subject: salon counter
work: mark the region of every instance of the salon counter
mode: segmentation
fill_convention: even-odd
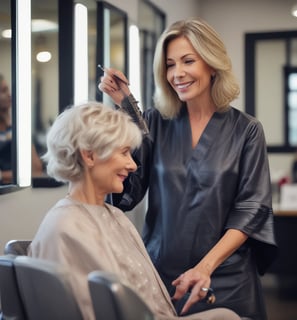
[[[267,273],[273,274],[277,280],[279,297],[286,299],[296,299],[297,297],[297,223],[297,210],[274,210],[274,220],[275,236],[279,249],[278,256],[269,269]]]
[[[274,210],[274,214],[275,216],[290,217],[297,217],[297,209],[295,210],[286,210],[276,209],[278,210]],[[297,233],[297,230],[296,231]]]
[[[297,210],[274,210],[274,219],[275,235],[277,243],[279,247],[279,254],[277,258],[271,267],[269,271],[276,274],[286,274],[297,275],[297,251],[296,247],[297,241]]]

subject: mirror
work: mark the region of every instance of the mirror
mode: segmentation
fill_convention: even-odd
[[[155,49],[158,40],[165,27],[165,13],[153,5],[149,2],[145,1],[139,1],[139,19],[140,47],[141,52],[140,56],[141,60],[140,65],[141,66],[140,73],[142,75],[141,80],[141,88],[143,99],[142,103],[144,108],[148,108],[153,106],[154,85],[153,68],[153,61]]]
[[[90,0],[55,0],[51,1],[41,0],[32,0],[32,29],[34,24],[37,25],[32,34],[32,42],[34,66],[32,90],[34,93],[34,98],[32,104],[34,123],[34,142],[39,155],[43,154],[46,150],[46,134],[50,126],[58,114],[70,105],[76,102],[76,85],[80,86],[80,80],[86,80],[83,84],[87,89],[85,99],[95,100],[96,94],[96,39],[97,33],[96,28],[97,8],[96,1]],[[46,175],[44,171],[41,176],[33,174],[32,183],[32,187],[54,187],[61,184]],[[76,62],[75,57],[77,55],[76,40],[82,35],[82,30],[84,31],[85,43],[83,51],[88,54]],[[37,54],[41,52],[50,52],[51,59],[43,62],[37,60]],[[83,12],[84,21],[75,21],[81,18],[77,15],[77,7],[81,7]],[[77,33],[75,27],[77,22]],[[44,26],[39,24],[44,22]],[[80,71],[77,75],[76,71]]]
[[[96,65],[100,64],[105,67],[111,67],[120,70],[127,75],[128,67],[127,59],[128,55],[127,42],[127,17],[126,13],[111,5],[105,2],[97,2],[97,58]],[[105,102],[109,100],[107,96],[96,89],[96,100]],[[100,79],[102,72],[101,68],[97,68],[96,79]]]
[[[6,124],[11,125],[11,134],[5,136],[6,143],[10,145],[10,161],[8,170],[4,170],[0,174],[10,173],[10,177],[5,183],[5,187],[1,188],[1,193],[13,191],[16,188],[29,186],[31,183],[31,170],[29,170],[31,165],[31,102],[31,22],[30,18],[31,0],[11,0],[10,5],[11,27],[10,31],[11,47],[10,53],[11,59],[11,63],[9,67],[11,71],[11,89],[7,84],[6,88],[7,118]],[[9,52],[6,58],[9,58]],[[11,95],[11,101],[9,98]]]
[[[12,100],[11,96],[12,84],[11,86],[12,80],[11,59],[12,55],[11,34],[11,7],[10,0],[1,0],[0,5],[0,57],[1,55],[0,64],[0,168],[1,172],[0,177],[0,182],[1,186],[6,185],[13,184],[14,180],[13,174],[12,143]]]
[[[125,13],[104,2],[91,1],[55,0],[51,1],[41,0],[12,0],[12,8],[16,8],[17,4],[24,7],[21,15],[28,20],[31,18],[31,38],[27,43],[28,51],[21,53],[17,50],[19,44],[13,45],[14,41],[0,38],[0,51],[1,55],[0,66],[4,70],[8,83],[11,83],[12,103],[13,132],[22,133],[19,129],[24,123],[32,129],[32,137],[25,142],[33,145],[32,157],[20,138],[13,134],[12,153],[11,167],[13,172],[14,179],[11,186],[18,187],[19,176],[25,172],[30,173],[29,166],[34,163],[34,150],[38,160],[45,151],[45,140],[47,131],[56,116],[69,105],[74,103],[74,31],[74,5],[80,2],[87,7],[88,25],[87,29],[88,45],[87,67],[86,71],[88,86],[88,99],[98,100],[97,80],[99,76],[98,64],[110,65],[121,70],[126,73],[127,69],[127,17]],[[31,186],[36,187],[52,187],[60,184],[47,176],[43,168],[39,171],[32,170],[33,176]],[[13,27],[10,16],[18,16],[11,13],[10,0],[1,0],[0,9],[1,18],[0,23],[0,30],[5,27],[5,23]],[[27,72],[21,70],[18,57],[26,58],[29,51],[28,62],[23,64]],[[19,165],[23,160],[29,161],[25,171],[19,171]],[[26,90],[25,102],[21,99],[25,86]],[[107,44],[111,54],[109,55],[106,50]],[[31,130],[27,130],[28,136]],[[26,78],[26,81],[19,81]],[[31,185],[26,182],[26,186]],[[5,190],[9,190],[7,185]]]
[[[297,147],[297,87],[296,83],[297,73],[297,31],[286,31],[282,32],[256,33],[248,33],[245,37],[245,99],[246,111],[260,120],[263,125],[267,142],[268,152],[295,152]]]
[[[44,165],[39,158],[46,152],[46,133],[59,112],[59,61],[58,38],[59,33],[58,22],[58,0],[47,1],[31,0],[31,24],[32,30],[31,35],[32,57],[31,55],[32,71],[32,104],[31,108],[32,112],[32,186],[44,186],[44,182],[50,181],[46,176]]]

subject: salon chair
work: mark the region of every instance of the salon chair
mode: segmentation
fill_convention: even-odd
[[[11,240],[7,242],[4,248],[4,254],[23,255],[27,255],[27,249],[31,242],[31,240]]]
[[[81,313],[70,286],[67,269],[66,270],[61,266],[52,262],[27,256],[17,256],[14,261],[17,280],[19,285],[20,295],[23,301],[29,320],[64,320],[68,319],[75,320],[83,320]]]
[[[15,256],[11,255],[4,255],[0,257],[0,292],[1,308],[0,319],[3,320],[13,319],[14,320],[27,320],[23,303],[21,299],[17,282],[15,270],[14,266]]]
[[[97,320],[103,319],[107,320],[153,320],[154,316],[148,307],[134,291],[120,282],[116,276],[110,273],[102,271],[93,271],[88,276],[88,280],[90,292],[95,314]]]

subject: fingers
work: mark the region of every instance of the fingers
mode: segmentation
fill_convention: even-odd
[[[121,102],[125,96],[129,96],[130,92],[130,90],[128,86],[128,79],[119,71],[109,68],[104,68],[100,66],[101,69],[104,70],[104,75],[100,78],[100,82],[98,86],[99,90],[109,95],[114,102],[119,106]]]
[[[114,80],[112,76],[106,74],[100,78],[100,82],[98,86],[98,88],[102,91],[106,93],[114,92],[115,91],[120,90],[120,88],[116,80]]]
[[[187,300],[181,312],[181,314],[183,314],[187,312],[193,304],[194,304],[199,301],[204,299],[206,297],[207,293],[206,291],[202,290],[202,289],[206,287],[202,287],[200,284],[196,284],[192,289],[188,299]]]
[[[121,72],[117,70],[110,68],[105,68],[100,65],[98,65],[104,72],[104,79],[106,78],[111,82],[115,82],[118,86],[119,88],[123,89],[124,87],[129,85],[129,82],[125,75]]]
[[[205,301],[208,303],[212,303],[215,301],[215,297],[211,288],[209,288],[210,282],[210,277],[194,269],[190,269],[184,273],[172,282],[172,285],[176,287],[175,293],[172,298],[174,300],[178,300],[182,298],[186,293],[189,293],[189,297],[183,307],[181,314],[185,314],[190,308],[194,304],[201,300],[206,299]]]
[[[172,298],[173,300],[177,300],[184,296],[184,295],[189,289],[189,284],[184,277],[183,273],[182,275],[177,278],[177,279],[172,282],[172,285],[176,287],[175,293],[173,297]]]
[[[197,302],[201,300],[205,299],[206,303],[211,304],[212,304],[215,302],[216,298],[214,294],[214,292],[212,288],[205,287],[201,287],[199,290],[197,285],[192,290],[190,295],[188,299],[184,305],[182,311],[181,310],[181,315],[182,315],[189,311],[190,307]]]
[[[125,75],[120,71],[112,68],[104,68],[104,72],[110,76],[121,82],[122,82],[127,85],[129,85],[129,82]]]

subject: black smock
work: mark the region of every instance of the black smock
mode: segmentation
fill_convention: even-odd
[[[141,148],[134,155],[139,167],[125,182],[124,192],[120,195],[113,195],[113,202],[123,210],[131,210],[143,198],[148,188],[148,209],[146,215],[143,237],[147,249],[170,294],[173,295],[175,289],[170,283],[182,273],[196,265],[220,239],[228,228],[241,230],[250,237],[245,244],[216,269],[211,278],[211,284],[216,296],[216,302],[211,305],[202,301],[198,302],[191,308],[190,313],[221,306],[230,308],[243,317],[248,317],[254,320],[267,320],[259,274],[263,274],[272,261],[276,252],[273,224],[270,177],[265,138],[261,124],[254,118],[232,107],[227,111],[222,113],[214,112],[196,147],[192,148],[191,128],[186,107],[183,106],[179,115],[173,120],[164,119],[156,109],[149,109],[144,114],[151,134],[145,137]],[[175,305],[179,312],[187,296]]]

